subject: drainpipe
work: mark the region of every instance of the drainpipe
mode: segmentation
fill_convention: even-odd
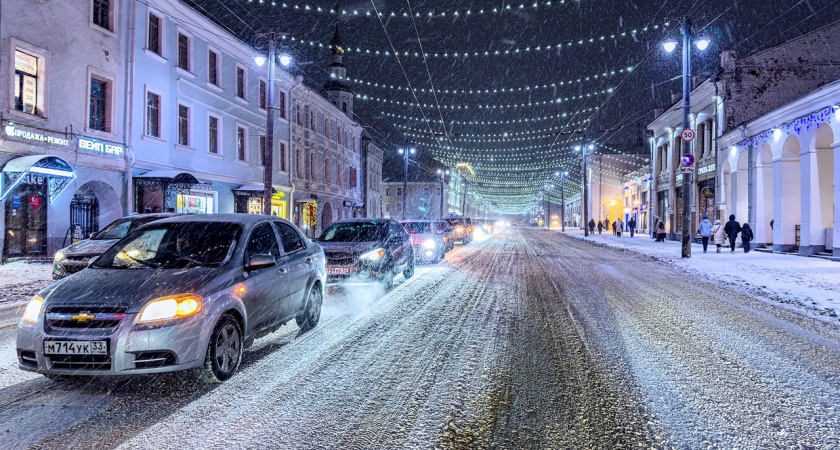
[[[748,215],[747,219],[752,229],[756,226],[754,214],[755,193],[754,168],[754,155],[753,142],[752,138],[748,138],[745,133],[746,125],[741,125],[739,128],[742,134],[742,138],[748,141],[747,147],[748,155]]]
[[[132,168],[136,162],[136,154],[133,150],[132,143],[133,145],[133,91],[135,67],[135,41],[136,27],[137,1],[132,1],[132,11],[129,21],[129,26],[130,32],[128,35],[130,40],[129,51],[127,56],[128,60],[126,65],[124,111],[124,139],[126,146],[125,199],[126,214],[130,213],[135,209],[133,185]]]

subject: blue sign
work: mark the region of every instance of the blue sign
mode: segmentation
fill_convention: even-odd
[[[12,200],[12,209],[16,210],[21,208],[21,196],[19,195],[13,195]]]
[[[694,164],[695,160],[694,156],[690,153],[685,153],[687,154],[682,155],[681,161],[683,166],[688,167],[692,166]]]

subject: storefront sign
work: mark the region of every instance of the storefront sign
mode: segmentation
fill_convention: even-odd
[[[21,208],[21,196],[19,195],[13,195],[12,200],[12,210],[16,210]]]
[[[43,142],[55,145],[69,146],[69,139],[65,139],[46,135],[17,128],[11,121],[5,127],[5,133],[7,136],[29,140]]]
[[[42,203],[42,200],[40,196],[36,195],[32,195],[29,199],[29,203],[32,208],[37,210],[38,209],[39,209]]]
[[[105,143],[94,139],[79,137],[78,140],[78,148],[95,152],[118,156],[122,155],[124,150],[123,146],[119,145]]]
[[[711,164],[706,166],[698,168],[698,174],[701,175],[706,173],[713,172],[716,170],[716,164]]]

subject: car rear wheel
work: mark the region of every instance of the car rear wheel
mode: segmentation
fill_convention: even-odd
[[[221,318],[214,329],[209,341],[204,367],[200,373],[203,382],[216,383],[222,382],[233,376],[240,366],[243,352],[243,340],[241,327],[236,319],[231,314],[225,314]]]
[[[414,274],[415,267],[415,263],[414,260],[410,260],[408,264],[408,267],[403,271],[403,275],[405,279],[407,279],[411,278]]]
[[[319,286],[315,285],[311,289],[307,303],[303,311],[296,318],[296,322],[303,333],[316,327],[319,321],[323,299],[323,294]]]

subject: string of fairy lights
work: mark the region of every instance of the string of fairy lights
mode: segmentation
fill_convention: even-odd
[[[273,0],[248,0],[248,3],[274,7],[299,12],[347,18],[400,18],[445,19],[449,20],[453,18],[492,15],[497,15],[516,12],[535,12],[567,5],[579,5],[581,0],[563,0],[516,3],[504,3],[498,7],[449,9],[440,8],[421,11],[416,11],[412,13],[402,10],[394,11],[353,8],[349,9],[341,8],[327,8],[307,3],[288,2]]]
[[[514,109],[530,107],[540,107],[544,106],[555,105],[572,101],[586,99],[594,96],[611,94],[615,88],[608,88],[602,90],[573,96],[561,97],[552,100],[534,101],[519,103],[497,104],[493,105],[489,104],[483,104],[473,105],[471,109],[486,110],[497,110]],[[355,96],[358,99],[368,101],[374,101],[385,104],[390,104],[400,106],[404,106],[430,108],[440,108],[446,110],[466,110],[470,109],[470,105],[439,105],[423,103],[418,103],[411,101],[403,101],[357,93]]]

